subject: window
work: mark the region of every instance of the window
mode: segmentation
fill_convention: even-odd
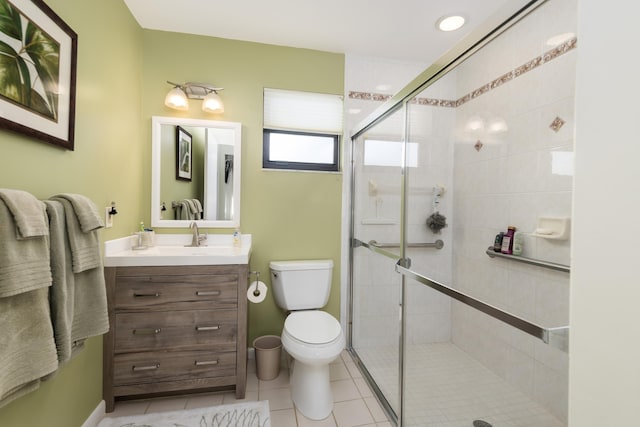
[[[389,166],[398,167],[402,165],[403,145],[401,141],[388,141],[382,140],[366,139],[364,142],[364,166]],[[407,145],[407,167],[418,167],[418,143],[409,142]]]
[[[329,135],[264,129],[263,140],[263,168],[329,171],[339,171],[339,139],[337,135]]]
[[[271,89],[264,89],[263,168],[326,171],[339,171],[340,136],[342,132],[342,113],[343,103],[342,96]]]

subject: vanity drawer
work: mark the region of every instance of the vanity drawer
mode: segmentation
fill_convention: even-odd
[[[165,352],[149,352],[126,354],[119,354],[114,356],[114,385],[144,384],[148,383],[178,381],[215,377],[232,377],[236,375],[236,352],[207,351],[203,351]]]
[[[233,310],[199,310],[195,311],[181,311],[138,313],[116,313],[115,318],[115,353],[169,349],[179,350],[201,348],[205,346],[214,346],[221,351],[232,351],[236,349],[237,333],[237,312]]]
[[[163,275],[119,276],[115,294],[115,310],[190,310],[218,308],[220,309],[237,307],[238,292],[237,287],[238,280],[237,275]]]

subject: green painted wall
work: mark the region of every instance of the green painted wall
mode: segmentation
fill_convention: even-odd
[[[326,310],[339,317],[339,272],[342,175],[334,174],[265,171],[261,170],[262,142],[262,89],[266,87],[343,94],[344,55],[211,38],[141,30],[122,1],[74,0],[47,0],[48,5],[79,34],[76,120],[76,149],[72,152],[0,129],[0,187],[23,189],[43,199],[60,192],[84,193],[102,207],[116,201],[119,214],[114,219],[114,227],[101,232],[102,241],[127,235],[136,230],[140,220],[149,225],[150,197],[151,115],[211,118],[200,111],[197,100],[190,112],[180,113],[164,108],[163,99],[169,87],[164,81],[204,81],[226,87],[222,94],[226,111],[213,119],[243,123],[241,230],[253,235],[254,247],[250,269],[261,271],[261,278],[269,283],[268,264],[270,260],[314,258],[334,259],[333,289]],[[80,427],[101,399],[102,343],[99,337],[88,341],[86,350],[34,392],[0,409],[0,427]],[[249,342],[258,335],[280,333],[285,314],[276,307],[271,292],[264,303],[250,306]],[[207,230],[226,233],[232,230]]]
[[[60,192],[72,192],[84,194],[104,208],[112,200],[117,202],[119,212],[113,228],[102,231],[102,239],[112,239],[130,233],[142,214],[148,210],[148,190],[141,185],[142,175],[148,172],[141,167],[149,156],[144,149],[148,144],[142,137],[140,120],[141,38],[142,31],[122,1],[78,0],[47,0],[47,4],[78,34],[77,99],[75,151],[67,151],[49,144],[0,130],[0,187],[23,189],[43,199]],[[102,338],[94,338],[88,341],[86,350],[59,371],[57,376],[43,383],[39,390],[15,401],[0,409],[0,427],[80,427],[102,398]]]
[[[272,260],[329,258],[334,260],[333,287],[329,303],[325,309],[339,318],[341,204],[342,174],[266,171],[262,170],[262,131],[263,91],[265,87],[326,93],[342,94],[344,82],[344,56],[339,54],[206,37],[145,30],[143,36],[144,53],[143,70],[144,80],[142,84],[144,135],[150,139],[151,129],[151,117],[156,115],[242,122],[242,170],[241,231],[253,235],[253,249],[250,268],[261,272],[261,279],[270,285],[268,263]],[[226,88],[221,93],[225,106],[225,113],[218,115],[208,115],[200,110],[200,101],[191,100],[191,109],[185,113],[169,109],[162,104],[169,87],[167,80],[178,82],[190,81],[211,83]],[[266,301],[259,305],[249,304],[249,346],[255,337],[265,334],[280,334],[285,314],[275,304],[272,293],[269,293]],[[145,189],[150,189],[150,172],[143,180]],[[233,231],[212,229],[208,232],[229,233]]]

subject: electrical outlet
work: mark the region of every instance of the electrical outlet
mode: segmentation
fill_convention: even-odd
[[[109,206],[105,208],[105,228],[111,228],[113,225],[113,217],[115,216],[110,214],[111,206]]]

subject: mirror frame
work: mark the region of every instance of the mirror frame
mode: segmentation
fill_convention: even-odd
[[[241,123],[210,120],[174,117],[152,116],[152,161],[151,210],[151,223],[152,227],[171,228],[188,228],[194,220],[175,220],[161,219],[160,183],[161,179],[161,137],[162,125],[201,127],[221,129],[234,129],[234,148],[233,189],[234,198],[233,202],[234,216],[233,220],[195,220],[199,227],[210,228],[240,228],[241,148]],[[167,212],[171,212],[171,207],[167,205]]]

